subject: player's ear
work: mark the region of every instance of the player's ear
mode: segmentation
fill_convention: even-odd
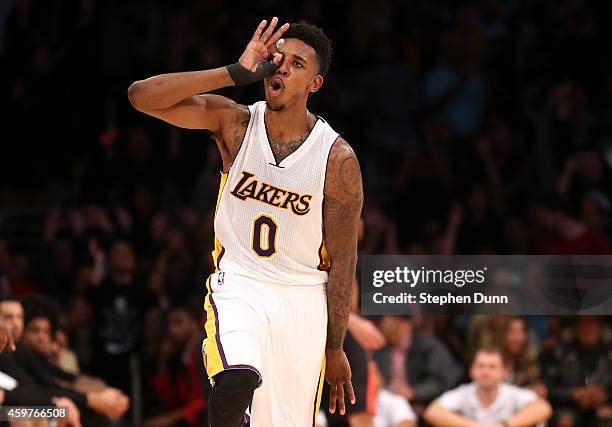
[[[310,93],[314,93],[318,91],[322,85],[324,80],[323,76],[319,74],[318,74],[312,78],[309,84],[308,89]]]

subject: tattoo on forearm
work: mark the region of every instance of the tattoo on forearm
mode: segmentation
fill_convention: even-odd
[[[363,201],[363,192],[359,165],[354,153],[346,141],[341,139],[336,142],[330,154],[325,185],[325,194],[323,210],[324,220],[324,232],[326,245],[331,258],[331,265],[327,287],[328,322],[327,339],[327,347],[331,349],[341,349],[343,343],[351,307],[352,286],[355,279],[355,274],[357,258],[357,243],[358,223]]]

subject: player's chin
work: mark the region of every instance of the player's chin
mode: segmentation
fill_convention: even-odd
[[[281,111],[285,109],[285,103],[278,99],[274,97],[271,97],[267,95],[266,98],[266,103],[268,108],[272,111]]]

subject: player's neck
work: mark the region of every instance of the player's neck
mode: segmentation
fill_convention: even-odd
[[[266,127],[271,134],[278,135],[282,135],[288,138],[298,138],[305,130],[309,130],[312,126],[308,111],[305,105],[295,105],[281,111],[274,111],[266,107],[265,116]]]

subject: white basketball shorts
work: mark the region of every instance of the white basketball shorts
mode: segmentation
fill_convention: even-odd
[[[312,427],[320,406],[321,392],[324,379],[324,358],[327,324],[327,308],[325,286],[291,286],[260,282],[228,271],[221,271],[212,274],[207,281],[208,294],[205,299],[206,323],[206,336],[203,346],[204,360],[208,376],[214,386],[214,376],[220,372],[233,369],[249,369],[260,376],[260,385],[255,391],[249,416],[251,427]]]

